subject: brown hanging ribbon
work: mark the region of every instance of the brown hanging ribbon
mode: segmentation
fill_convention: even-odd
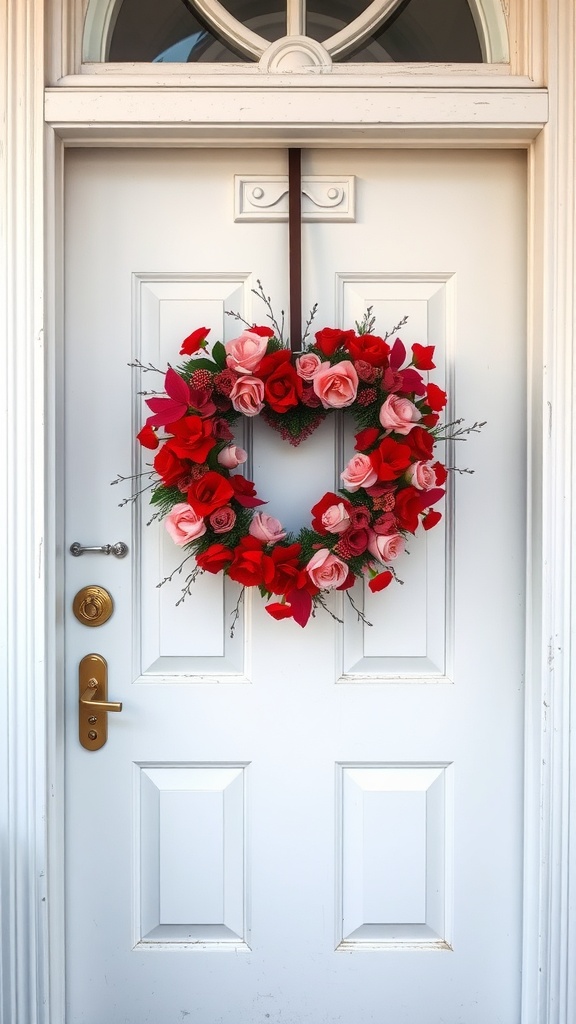
[[[290,344],[292,352],[300,352],[302,343],[301,281],[301,149],[288,149],[289,189],[289,283],[290,301],[289,312]]]

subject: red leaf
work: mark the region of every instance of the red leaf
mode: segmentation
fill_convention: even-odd
[[[265,606],[265,609],[274,619],[279,620],[292,617],[292,610],[290,606],[284,603],[277,602]]]
[[[170,366],[165,376],[165,391],[169,397],[178,402],[188,405],[190,395],[189,386],[183,378],[175,371]]]
[[[422,521],[422,525],[425,530],[428,530],[434,527],[442,518],[442,514],[436,510],[431,510]]]
[[[401,371],[402,379],[402,390],[409,393],[413,392],[418,395],[426,395],[426,386],[420,374],[414,369],[409,368]]]
[[[421,501],[423,510],[429,508],[443,497],[445,493],[445,490],[440,488],[436,488],[430,490],[421,492]]]
[[[254,508],[261,505],[269,503],[254,496],[244,495],[237,493],[234,496],[237,502],[242,506],[246,508]]]
[[[389,365],[392,370],[398,370],[402,365],[406,358],[406,350],[401,340],[397,337],[392,347],[389,357]]]
[[[287,600],[291,606],[293,619],[303,628],[308,621],[312,610],[312,599],[310,595],[307,591],[300,589],[295,589],[287,594]]]
[[[153,415],[148,417],[146,421],[146,425],[151,426],[162,426],[174,423],[182,418],[186,413],[188,409],[187,404],[177,402],[170,398],[152,398],[146,399],[146,403],[152,411]]]

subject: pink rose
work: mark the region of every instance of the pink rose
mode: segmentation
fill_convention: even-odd
[[[313,378],[313,387],[315,392],[319,397],[324,408],[342,408],[350,405],[355,401],[358,387],[358,376],[353,364],[347,359],[332,366],[329,362],[322,365]]]
[[[235,445],[228,445],[220,451],[217,457],[218,463],[224,467],[229,469],[233,469],[247,460],[247,453],[241,448]]]
[[[436,487],[436,475],[432,463],[419,461],[412,464],[407,470],[405,474],[405,479],[415,487],[420,490],[427,490]]]
[[[351,520],[345,505],[341,503],[330,505],[321,516],[321,521],[327,532],[332,533],[342,533],[346,531],[350,525]]]
[[[326,548],[322,548],[314,554],[306,566],[306,570],[313,584],[320,589],[335,589],[342,585],[348,577],[348,566]]]
[[[211,527],[214,533],[219,534],[227,533],[234,527],[236,520],[236,514],[232,508],[228,505],[217,509],[210,514],[209,521]]]
[[[370,457],[362,453],[359,453],[354,455],[342,473],[341,476],[345,489],[351,492],[357,491],[361,487],[367,488],[372,486],[378,479],[377,473],[374,469]]]
[[[379,416],[380,422],[385,429],[393,431],[400,434],[407,435],[412,429],[416,422],[421,419],[421,415],[416,407],[409,399],[403,398],[393,394],[389,396],[381,407]]]
[[[249,532],[253,537],[266,543],[275,543],[285,538],[286,534],[279,520],[265,513],[256,513],[253,517],[249,527]]]
[[[368,547],[371,554],[382,563],[388,562],[398,557],[405,550],[405,541],[402,535],[396,533],[385,535],[373,533],[369,542]]]
[[[228,368],[240,374],[252,373],[260,363],[266,352],[268,341],[268,337],[263,337],[251,331],[245,331],[237,338],[228,342],[224,346],[227,354],[226,361]]]
[[[306,353],[296,359],[295,365],[297,374],[304,380],[311,381],[314,377],[322,365],[320,358],[314,353]]]
[[[188,503],[179,503],[174,506],[164,521],[167,530],[176,544],[182,546],[202,536],[206,531],[204,520]]]
[[[239,377],[230,394],[230,399],[235,410],[247,416],[255,416],[260,412],[264,404],[264,382],[257,378],[250,376]]]

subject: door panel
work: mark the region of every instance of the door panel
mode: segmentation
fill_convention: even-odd
[[[231,310],[256,323],[265,318],[251,291],[259,277],[278,311],[287,301],[287,225],[234,222],[234,174],[284,174],[285,153],[275,151],[77,151],[67,153],[66,278],[66,523],[68,544],[129,543],[127,559],[88,555],[67,559],[67,607],[80,587],[95,582],[112,592],[116,610],[106,625],[90,630],[68,615],[67,894],[69,1024],[196,1022],[200,1024],[411,1023],[519,1021],[522,848],[522,688],[524,547],[525,167],[522,153],[322,151],[303,154],[307,173],[356,176],[355,222],[307,223],[303,230],[303,309],[320,304],[315,326],[351,326],[372,305],[380,334],[409,315],[402,340],[437,345],[435,380],[451,392],[450,418],[488,419],[482,434],[447,451],[448,464],[474,468],[474,475],[452,474],[444,524],[414,542],[397,570],[405,583],[374,596],[357,585],[353,598],[372,625],[366,625],[340,595],[302,631],[293,621],[273,622],[256,599],[220,578],[201,576],[181,604],[182,575],[157,588],[179,566],[181,555],[151,515],[146,496],[132,505],[129,482],[110,487],[111,480],[147,469],[133,437],[144,419],[142,390],[155,390],[162,378],[129,368],[135,361],[160,367],[177,360],[181,339],[198,325],[211,326],[210,339],[228,340],[240,332]],[[295,451],[258,420],[242,425],[239,442],[251,451],[249,474],[273,513],[290,529],[308,521],[312,503],[334,486],[352,446],[352,426],[334,416]],[[77,741],[78,662],[90,651],[103,655],[109,664],[109,699],[124,701],[122,714],[110,716],[107,746],[90,754]]]

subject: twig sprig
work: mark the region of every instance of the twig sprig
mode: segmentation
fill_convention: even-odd
[[[190,559],[194,557],[194,553],[189,553],[183,560],[173,571],[170,575],[166,576],[163,580],[156,585],[158,589],[168,582],[171,582],[174,576],[181,574],[183,567]],[[200,568],[195,568],[190,575],[195,577],[200,572]]]
[[[128,363],[128,367],[139,369],[143,372],[157,372],[165,376],[166,371],[160,369],[155,366],[150,362],[146,365],[142,363],[139,359],[135,359],[134,362]]]
[[[185,584],[181,591],[181,596],[176,603],[175,607],[177,607],[184,602],[187,596],[191,596],[191,589],[200,571],[201,570],[197,567],[185,578]]]
[[[360,322],[355,322],[355,324],[358,335],[371,334],[374,328],[376,319],[373,313],[373,306],[369,306],[366,310],[362,319]]]
[[[366,625],[371,627],[373,624],[366,617],[364,613],[355,603],[349,590],[347,590],[346,595],[353,609],[357,613],[358,621],[362,621]]]
[[[336,621],[341,624],[343,624],[343,620],[338,616],[330,609],[326,603],[324,598],[319,594],[315,598],[317,604],[318,604]]]
[[[235,628],[240,615],[240,606],[244,598],[245,591],[245,587],[242,587],[241,591],[237,600],[235,607],[231,613],[232,618],[232,622],[230,628],[230,638],[234,637]]]
[[[393,327],[390,331],[385,333],[384,339],[385,341],[389,338],[399,330],[406,324],[408,320],[408,316],[406,314],[399,322],[398,324]]]
[[[253,294],[257,296],[264,304],[267,310],[267,319],[269,319],[275,332],[275,335],[282,344],[284,340],[285,313],[284,310],[281,310],[281,321],[279,325],[276,319],[271,302],[271,297],[265,294],[261,281],[257,278],[257,288],[252,289]]]
[[[316,315],[318,308],[318,303],[315,303],[310,312],[308,320],[306,321],[304,333],[302,339],[302,348],[304,348],[304,344],[308,336],[311,325]]]
[[[436,440],[444,441],[445,440],[464,440],[470,433],[480,433],[482,428],[486,426],[487,421],[476,421],[471,425],[466,427],[461,425],[465,422],[463,417],[443,425],[432,432]]]

